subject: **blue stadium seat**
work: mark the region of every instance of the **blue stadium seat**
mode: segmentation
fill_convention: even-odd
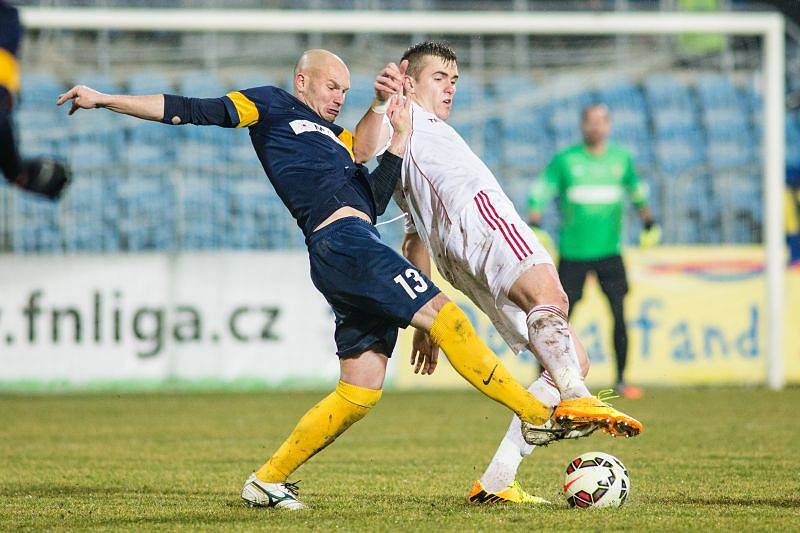
[[[504,101],[512,100],[519,97],[522,91],[529,93],[535,90],[536,85],[532,77],[526,71],[512,74],[495,76],[491,80],[491,84],[488,89],[488,94],[493,100]]]
[[[76,174],[76,178],[61,201],[63,226],[62,236],[65,250],[71,252],[98,252],[119,250],[119,237],[116,186],[113,178],[92,176],[88,178],[84,173]]]
[[[227,84],[232,90],[238,90],[269,85],[279,86],[281,84],[271,77],[266,71],[253,69],[236,72],[232,74],[228,77]]]
[[[701,106],[706,109],[726,108],[729,109],[741,109],[743,106],[736,89],[730,78],[720,73],[700,75],[696,81],[696,87],[699,101]]]
[[[97,174],[100,173],[107,174],[107,172],[112,165],[116,166],[117,162],[115,154],[110,150],[108,145],[98,141],[82,141],[70,144],[69,155],[69,163],[74,172],[79,176],[91,173]]]
[[[176,238],[175,192],[170,181],[165,178],[155,178],[143,176],[132,176],[127,180],[123,180],[118,186],[119,214],[119,230],[122,248],[129,251],[158,250],[174,250]]]
[[[545,167],[554,154],[555,149],[553,140],[549,132],[545,111],[541,110],[535,112],[523,113],[505,117],[502,124],[503,150],[503,162],[515,173],[520,173],[524,176],[535,176]]]
[[[708,161],[712,168],[719,168],[740,167],[755,164],[757,160],[755,148],[753,140],[747,135],[741,135],[742,132],[737,132],[737,135],[729,137],[719,136],[715,138],[709,138],[707,146],[707,153]]]
[[[58,252],[62,250],[61,237],[59,231],[59,204],[14,188],[14,190],[9,191],[12,201],[11,222],[11,250],[20,253],[49,252],[49,253]]]
[[[75,75],[73,79],[73,85],[78,84],[85,85],[102,93],[115,94],[119,94],[124,92],[122,85],[108,76],[98,71],[87,71]]]
[[[269,227],[269,204],[274,193],[270,184],[266,179],[247,179],[234,184],[230,190],[231,208],[228,222],[230,231],[229,247],[236,249],[261,249],[268,248],[270,234],[278,229]]]
[[[179,94],[189,97],[212,98],[223,96],[229,92],[228,88],[225,83],[214,75],[206,71],[190,71],[185,73],[180,77],[178,85]]]
[[[678,174],[693,170],[702,165],[705,160],[705,145],[701,134],[697,131],[688,131],[684,132],[672,132],[656,138],[655,145],[656,161],[659,168],[668,175]]]
[[[49,73],[23,73],[21,78],[20,97],[20,107],[25,107],[38,108],[42,106],[54,106],[57,97],[68,89],[66,85]]]
[[[127,80],[127,84],[131,94],[137,95],[154,94],[169,94],[174,92],[174,87],[170,80],[160,71],[136,71]]]
[[[707,181],[700,176],[686,176],[688,177],[672,179],[669,187],[664,188],[664,201],[663,210],[671,215],[664,222],[665,242],[672,243],[703,243],[705,228],[709,226],[710,213],[708,206],[711,201]]]
[[[219,249],[225,246],[227,242],[226,238],[229,196],[228,189],[220,185],[216,179],[192,176],[182,180],[179,192],[180,212],[182,216],[180,224],[182,231],[180,247],[185,250]]]
[[[129,142],[136,144],[144,144],[158,146],[173,152],[175,151],[175,146],[179,139],[183,137],[180,130],[190,126],[171,126],[150,121],[140,121],[134,123],[130,123],[127,129]]]
[[[185,140],[176,143],[176,164],[190,175],[212,176],[213,175],[224,175],[225,171],[225,166],[227,158],[225,148],[215,143],[198,140]]]
[[[694,107],[694,103],[688,87],[685,83],[674,76],[669,74],[656,74],[650,76],[644,81],[645,97],[651,109],[663,108],[684,109],[693,111]]]
[[[96,142],[105,145],[107,151],[117,152],[121,149],[125,139],[125,126],[131,119],[113,113],[93,111],[79,111],[67,120],[67,126],[66,131],[73,142]]]

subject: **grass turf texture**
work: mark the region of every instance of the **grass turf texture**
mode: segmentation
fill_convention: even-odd
[[[800,530],[800,426],[797,421],[800,388],[778,393],[755,389],[649,390],[644,401],[616,403],[643,421],[647,432],[633,440],[613,439],[603,434],[538,449],[523,464],[518,478],[529,491],[552,500],[555,506],[468,506],[465,500],[468,489],[483,471],[510,419],[503,408],[473,392],[388,392],[371,414],[291,477],[302,479],[300,495],[311,509],[297,514],[245,507],[239,497],[242,481],[282,440],[302,413],[325,393],[245,393],[124,395],[0,396],[0,530],[104,529],[151,530],[391,530],[598,530],[602,529],[667,530]],[[617,455],[629,468],[632,496],[621,510],[569,510],[560,493],[564,467],[572,457],[592,449]]]

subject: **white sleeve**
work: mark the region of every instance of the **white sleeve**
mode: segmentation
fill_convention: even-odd
[[[399,179],[398,183],[393,194],[393,198],[404,215],[403,221],[405,234],[413,234],[417,233],[411,214],[409,212],[407,203],[402,189],[402,185]]]
[[[383,114],[383,124],[388,130],[388,135],[386,141],[384,145],[378,152],[375,157],[377,157],[381,155],[388,149],[391,144],[392,139],[394,130],[392,125],[387,114]]]

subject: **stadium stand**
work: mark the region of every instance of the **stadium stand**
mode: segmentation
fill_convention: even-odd
[[[103,91],[139,94],[166,92],[215,97],[231,90],[269,84],[291,89],[290,65],[301,49],[325,44],[342,51],[351,68],[351,89],[338,123],[351,129],[371,102],[375,58],[389,57],[408,44],[408,36],[364,35],[338,37],[309,34],[245,36],[151,32],[148,39],[126,40],[123,33],[99,33],[92,37],[69,31],[56,34],[65,48],[54,54],[48,32],[28,35],[26,58],[34,67],[24,69],[20,101],[16,113],[23,155],[59,154],[75,167],[75,189],[55,208],[7,187],[0,188],[0,199],[7,208],[0,216],[0,249],[21,252],[93,252],[111,250],[276,249],[302,247],[302,236],[267,182],[245,132],[195,127],[172,128],[104,113],[81,113],[70,119],[51,103],[76,80]],[[763,192],[761,183],[762,97],[759,81],[760,49],[747,39],[731,40],[727,50],[708,58],[688,58],[664,40],[642,40],[622,52],[614,37],[474,39],[453,35],[462,69],[451,123],[493,171],[521,213],[532,182],[556,151],[580,140],[580,112],[587,103],[603,102],[612,110],[613,140],[631,150],[640,175],[651,185],[653,214],[663,223],[665,243],[761,242]],[[355,9],[451,9],[464,3],[451,0],[236,0],[236,8]],[[59,6],[197,7],[221,5],[217,0],[57,0]],[[794,111],[787,115],[787,164],[800,167],[800,116]],[[787,49],[787,90],[800,94],[800,48],[795,39]],[[547,6],[545,1],[481,0],[480,7],[527,11]],[[616,9],[614,0],[577,1],[560,4],[561,9]],[[397,242],[402,235],[398,224],[380,227],[388,241]],[[553,207],[544,218],[545,229],[558,227],[557,210]],[[632,215],[627,226],[630,243],[638,234],[638,220]],[[628,1],[638,9],[653,9],[654,2]],[[52,5],[40,0],[23,0],[19,5]],[[61,65],[61,58],[77,59],[75,65]],[[263,60],[263,46],[269,46],[269,61]],[[393,206],[382,219],[398,214]],[[630,51],[638,55],[627,65]]]
[[[22,252],[64,251],[73,252],[168,250],[292,248],[303,244],[298,231],[268,184],[253,153],[246,132],[197,127],[173,128],[103,113],[80,113],[68,120],[51,102],[68,84],[48,74],[27,74],[17,117],[25,154],[57,153],[69,160],[75,171],[75,185],[61,206],[52,206],[18,192],[5,190],[4,194],[13,197],[9,229],[11,250]],[[664,228],[667,243],[751,242],[759,237],[761,220],[761,184],[758,178],[761,97],[754,85],[720,73],[692,74],[677,71],[585,90],[525,110],[474,120],[465,113],[454,113],[453,123],[496,174],[522,213],[530,184],[555,151],[580,140],[579,123],[581,109],[590,102],[605,102],[612,111],[615,141],[631,149],[640,172],[652,187],[655,213],[673,213]],[[74,78],[108,91],[127,91],[138,94],[169,90],[203,96],[224,94],[233,88],[277,82],[261,72],[251,71],[225,78],[192,70],[173,80],[158,71],[139,71],[120,84],[96,72]],[[503,101],[513,93],[514,76],[499,77],[484,83],[466,76],[458,88],[457,102],[462,110]],[[351,128],[370,103],[372,78],[366,73],[354,73],[342,124]],[[800,120],[796,112],[787,117],[787,161],[800,165]],[[393,226],[381,229],[390,241],[401,238]],[[557,227],[554,210],[546,226]],[[632,219],[630,235],[638,230]]]

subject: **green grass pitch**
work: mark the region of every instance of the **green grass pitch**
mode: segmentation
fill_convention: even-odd
[[[614,439],[601,434],[536,450],[522,465],[519,479],[530,492],[553,500],[553,507],[469,506],[465,500],[470,484],[481,474],[510,418],[503,408],[473,392],[388,392],[372,413],[292,477],[301,480],[301,496],[311,509],[295,514],[246,507],[238,497],[243,480],[281,442],[299,416],[325,393],[108,394],[44,396],[0,396],[0,530],[235,530],[288,531],[292,530],[415,531],[667,530],[800,531],[800,388],[778,393],[757,389],[649,390],[645,400],[616,403],[645,423],[646,433],[633,440]],[[627,504],[619,510],[570,510],[559,493],[566,463],[574,456],[593,449],[617,455],[628,466],[633,490]]]

